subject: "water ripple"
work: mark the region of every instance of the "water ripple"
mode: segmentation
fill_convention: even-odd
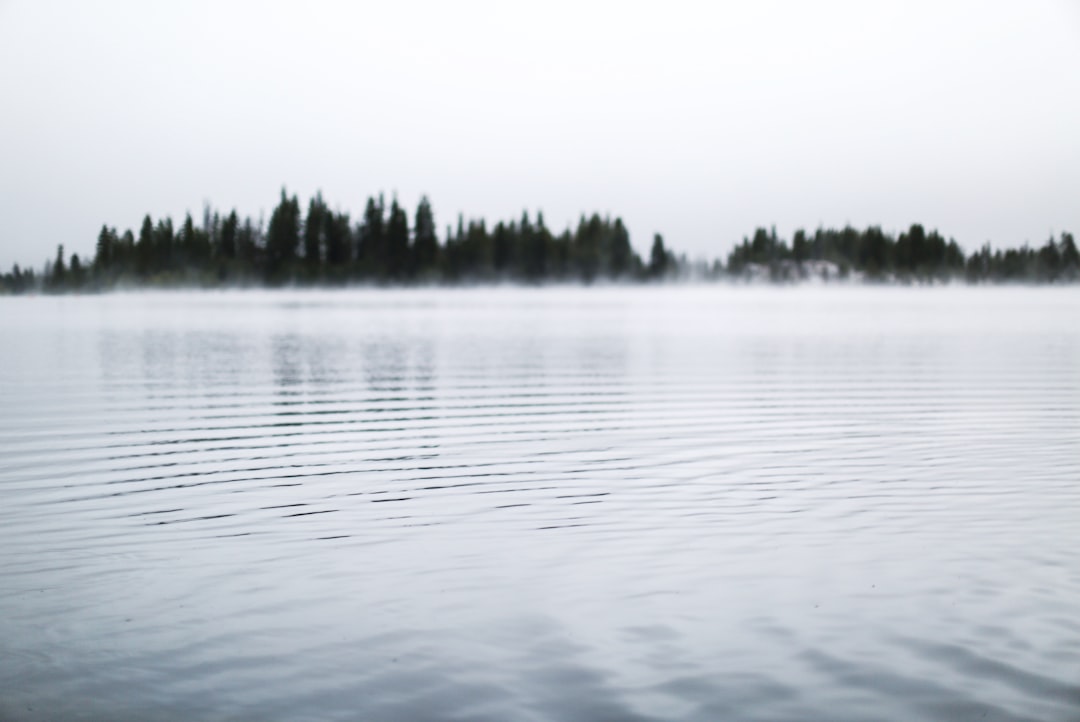
[[[1080,719],[1080,570],[1073,544],[1080,511],[1080,334],[1075,293],[849,289],[783,291],[659,289],[502,290],[494,307],[483,291],[294,292],[1,300],[0,394],[6,411],[0,429],[0,719],[512,719],[531,720]]]

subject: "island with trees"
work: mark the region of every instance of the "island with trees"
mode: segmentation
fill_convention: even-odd
[[[489,225],[483,219],[465,220],[462,216],[439,237],[431,204],[424,196],[411,216],[394,198],[387,208],[383,195],[369,198],[361,218],[355,223],[348,213],[332,210],[318,193],[303,208],[298,198],[283,191],[267,223],[207,209],[198,224],[189,212],[177,228],[172,219],[144,217],[137,231],[102,226],[92,260],[66,256],[62,245],[40,271],[15,267],[0,276],[0,293],[95,291],[129,287],[183,287],[380,284],[397,285],[514,282],[535,284],[548,282],[645,281],[684,279],[791,282],[809,279],[912,283],[932,283],[953,281],[1058,283],[1080,281],[1080,257],[1073,236],[1065,231],[1036,248],[992,249],[988,243],[967,256],[955,241],[916,224],[895,236],[878,228],[797,230],[789,242],[777,236],[776,229],[759,228],[732,250],[725,261],[690,260],[669,250],[660,234],[654,234],[649,255],[643,260],[632,248],[629,232],[620,218],[583,215],[575,227],[557,233],[546,227],[542,213]]]

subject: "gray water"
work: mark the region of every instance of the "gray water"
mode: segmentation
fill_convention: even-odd
[[[1080,704],[1080,293],[1075,289],[723,288],[293,291],[0,299],[0,719],[214,720],[1079,720]]]

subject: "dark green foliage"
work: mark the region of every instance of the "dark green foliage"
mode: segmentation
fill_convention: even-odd
[[[517,244],[520,248],[516,255],[521,259],[520,268],[516,276],[522,277],[534,282],[538,282],[548,277],[565,277],[568,271],[565,265],[557,266],[550,257],[553,250],[553,245],[550,231],[546,228],[542,213],[538,211],[536,224],[529,227],[528,232]]]
[[[68,288],[77,290],[83,287],[86,282],[86,271],[77,253],[71,256],[70,266],[68,271],[67,286]]]
[[[119,244],[114,230],[110,230],[107,226],[103,225],[98,237],[96,252],[94,263],[95,267],[102,270],[111,266],[116,262],[116,248]]]
[[[537,256],[535,232],[527,211],[523,211],[522,216],[518,223],[511,221],[504,228],[506,235],[506,254],[507,264],[502,274],[505,277],[533,281],[539,278],[542,273],[542,261]]]
[[[362,275],[368,277],[382,278],[385,272],[386,264],[386,247],[385,210],[382,195],[377,202],[369,197],[367,203],[362,224],[359,229],[358,236],[357,258],[359,262]]]
[[[38,287],[38,280],[32,269],[23,271],[18,264],[14,264],[10,273],[4,274],[0,274],[0,293],[9,293],[16,294],[25,293],[34,290]]]
[[[51,268],[51,274],[47,272],[46,275],[49,279],[49,285],[55,288],[63,288],[67,282],[67,272],[64,259],[64,249],[63,245],[59,245],[57,251],[56,258]]]
[[[1063,231],[1061,235],[1060,247],[1061,259],[1061,268],[1062,276],[1065,280],[1074,281],[1080,277],[1080,255],[1072,235]]]
[[[412,249],[411,275],[415,277],[427,278],[435,274],[437,269],[439,249],[433,212],[427,197],[422,196],[415,213],[414,238]]]
[[[279,282],[290,277],[294,271],[300,237],[300,207],[297,197],[288,198],[283,187],[279,203],[272,213],[267,234],[267,265],[268,281]]]
[[[258,229],[253,225],[250,218],[245,218],[244,222],[237,232],[237,264],[244,269],[253,270],[257,267],[260,248],[261,228],[261,220]]]
[[[603,226],[599,216],[595,213],[590,219],[586,220],[585,216],[581,215],[572,247],[573,260],[581,280],[588,282],[593,281],[600,272],[601,264],[601,249],[603,230]]]
[[[173,269],[175,265],[179,266],[179,258],[174,255],[174,247],[175,235],[171,218],[166,218],[158,221],[154,235],[154,245],[155,249],[152,270],[157,273],[164,273]]]
[[[954,239],[947,240],[935,230],[928,233],[921,225],[915,224],[895,238],[875,226],[862,231],[849,227],[838,230],[818,228],[810,241],[802,229],[795,231],[791,252],[774,234],[758,228],[752,240],[746,239],[729,254],[727,268],[731,275],[744,275],[756,268],[776,280],[805,276],[807,262],[824,261],[833,264],[841,277],[854,270],[870,281],[892,279],[909,283],[944,281],[962,277],[971,282],[1001,282],[1024,281],[1053,282],[1078,279],[1080,275],[1080,258],[1069,234],[1063,234],[1060,243],[1051,239],[1037,252],[1027,247],[993,252],[988,244],[966,257]]]
[[[73,254],[68,262],[61,245],[41,276],[17,266],[0,277],[0,292],[95,290],[133,282],[156,285],[242,283],[342,283],[352,280],[389,283],[495,281],[528,282],[662,279],[691,275],[701,278],[746,277],[793,280],[812,274],[845,277],[855,272],[867,281],[888,280],[917,284],[963,278],[971,282],[1080,282],[1080,252],[1071,233],[1062,233],[1038,248],[992,250],[988,243],[966,257],[956,242],[916,223],[895,237],[877,227],[795,231],[790,247],[774,228],[758,228],[731,251],[726,263],[688,260],[669,251],[660,233],[654,236],[647,264],[634,252],[627,229],[620,218],[581,215],[576,227],[554,235],[545,225],[543,215],[524,212],[518,220],[500,221],[490,228],[482,218],[467,221],[460,214],[455,228],[447,227],[442,245],[436,235],[434,213],[426,196],[417,205],[413,226],[395,197],[387,210],[382,196],[368,198],[362,220],[354,231],[348,214],[331,211],[319,194],[310,200],[303,216],[298,198],[282,191],[264,234],[263,220],[241,219],[235,210],[224,217],[206,206],[200,226],[187,213],[177,233],[170,218],[144,217],[137,234],[103,225],[97,235],[94,260],[89,264]]]
[[[211,257],[211,246],[210,233],[206,225],[201,229],[196,227],[190,213],[188,213],[181,228],[177,245],[179,257],[179,265],[185,270],[198,272],[208,268]]]
[[[386,229],[386,237],[385,276],[394,281],[400,281],[404,279],[410,267],[410,256],[408,218],[395,197],[392,202]]]
[[[226,218],[222,224],[218,242],[218,257],[225,261],[231,261],[235,259],[237,252],[237,235],[239,227],[239,219],[234,209]]]
[[[860,236],[856,233],[854,240],[854,247],[857,260],[857,266],[862,268],[868,277],[872,279],[880,279],[892,265],[891,253],[892,249],[889,240],[879,227],[870,227]]]
[[[96,286],[111,284],[122,276],[132,273],[137,268],[136,245],[132,232],[128,230],[120,237],[116,229],[103,226],[98,235],[95,257],[92,264],[88,269],[84,267],[81,272],[82,278],[77,281],[78,285],[92,284]],[[77,282],[72,280],[69,285]]]
[[[775,227],[770,231],[760,227],[755,230],[752,240],[744,237],[741,244],[735,247],[729,256],[728,267],[732,273],[740,273],[750,264],[757,264],[768,268],[772,275],[776,274],[779,262],[792,256],[785,243],[778,239]],[[805,255],[807,248],[805,233],[800,230],[796,234],[800,239],[800,251]]]
[[[151,217],[146,215],[143,221],[135,249],[135,267],[137,275],[141,278],[145,278],[153,271],[156,252],[154,229]]]
[[[340,278],[340,270],[350,262],[352,242],[349,215],[327,212],[322,216],[323,234],[326,246],[326,265],[330,274],[336,278]]]
[[[804,229],[799,229],[794,234],[792,246],[793,258],[796,263],[801,263],[808,259],[809,246]]]
[[[620,218],[616,218],[610,237],[610,274],[615,278],[623,278],[633,270],[633,253],[628,232]]]
[[[470,277],[474,279],[486,280],[491,278],[493,272],[492,245],[491,238],[487,231],[485,222],[481,219],[470,221],[464,237],[459,245],[459,260]]]
[[[304,225],[304,262],[309,274],[316,274],[323,261],[324,239],[329,212],[321,197],[321,193],[317,193],[310,201]]]
[[[653,278],[661,278],[668,274],[673,269],[675,262],[672,254],[666,248],[662,236],[658,233],[655,234],[650,254],[650,259],[648,269],[648,275]]]
[[[506,276],[511,269],[513,260],[511,255],[512,249],[512,237],[508,227],[502,222],[498,222],[495,227],[492,238],[493,267],[496,274],[501,277]]]

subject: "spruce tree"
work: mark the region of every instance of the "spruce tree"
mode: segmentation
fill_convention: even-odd
[[[615,278],[625,277],[631,269],[633,252],[630,243],[629,234],[620,218],[616,218],[611,235],[610,273]]]
[[[386,265],[386,248],[383,197],[380,195],[378,203],[370,196],[367,202],[358,240],[358,258],[366,275],[378,278],[384,276]]]
[[[62,244],[58,246],[55,260],[52,267],[52,285],[56,288],[61,288],[67,282],[67,274],[64,257],[64,248]]]
[[[1080,273],[1080,256],[1072,234],[1063,231],[1060,236],[1061,262],[1062,273],[1067,280],[1076,280]]]
[[[290,200],[283,187],[279,203],[272,213],[267,234],[267,270],[272,280],[280,280],[291,272],[297,253],[300,231],[300,218],[299,203],[295,194]]]
[[[323,216],[323,231],[326,243],[326,262],[328,267],[339,268],[349,263],[351,254],[350,221],[348,214],[338,214],[327,211]]]
[[[650,260],[648,270],[649,275],[654,278],[659,278],[664,276],[668,271],[670,263],[670,257],[668,252],[665,247],[662,235],[657,232],[654,236],[650,254]]]
[[[797,229],[793,237],[792,244],[792,250],[794,259],[797,264],[801,264],[808,259],[808,244],[805,231],[802,229]]]
[[[402,280],[405,276],[410,265],[409,232],[407,216],[395,197],[392,201],[386,231],[386,275],[392,280]]]
[[[239,220],[236,211],[232,210],[221,225],[217,254],[220,258],[226,261],[231,261],[236,258],[237,250],[237,235],[239,227]]]
[[[309,202],[309,206],[304,228],[304,261],[310,275],[314,275],[318,270],[322,262],[324,241],[325,217],[328,213],[328,209],[322,199],[321,193],[317,193]]]
[[[151,218],[148,213],[143,219],[135,249],[135,271],[141,277],[147,277],[152,272],[155,256],[155,247],[154,226]]]
[[[414,228],[414,240],[412,248],[412,265],[414,274],[422,276],[428,275],[434,272],[438,259],[438,240],[436,236],[435,222],[431,206],[427,196],[422,196],[416,209]]]
[[[114,258],[114,238],[115,234],[104,224],[98,236],[94,261],[95,270],[102,273],[112,265]]]

